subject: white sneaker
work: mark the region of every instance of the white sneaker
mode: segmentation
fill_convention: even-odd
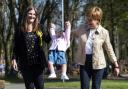
[[[61,78],[63,80],[69,80],[69,77],[67,75],[63,75],[62,73]]]
[[[53,73],[49,75],[48,78],[54,79],[55,77],[56,79],[56,75],[57,74]]]

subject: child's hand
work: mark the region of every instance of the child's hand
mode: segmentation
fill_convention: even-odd
[[[65,24],[65,29],[71,29],[71,25],[69,21],[66,21]]]
[[[50,23],[50,30],[51,28],[55,29],[56,27],[54,23]]]

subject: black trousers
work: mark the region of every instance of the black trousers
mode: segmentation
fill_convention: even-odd
[[[44,85],[43,72],[44,69],[39,65],[34,65],[30,66],[25,66],[27,67],[22,70],[21,71],[25,84],[26,89],[32,89],[36,88],[37,89],[44,89]]]

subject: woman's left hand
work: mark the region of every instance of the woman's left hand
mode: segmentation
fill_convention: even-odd
[[[117,77],[118,75],[119,77],[120,69],[115,67],[114,69],[114,73]]]
[[[115,67],[114,69],[114,73],[117,77],[119,75],[120,71],[119,65],[117,61],[115,62],[114,63]]]

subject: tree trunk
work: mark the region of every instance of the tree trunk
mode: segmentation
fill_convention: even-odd
[[[5,65],[6,63],[5,68],[5,76],[9,75],[10,69],[10,61],[8,55],[8,49],[7,45],[8,47],[7,43],[4,43],[4,49],[5,55],[4,53],[5,61]]]
[[[114,42],[115,52],[117,59],[121,58],[119,56],[119,37],[117,31],[117,27],[115,25],[114,30],[115,28],[114,35]]]
[[[110,10],[111,16],[111,30],[112,28],[111,32],[111,36],[112,40],[111,40],[114,51],[116,55],[117,59],[119,59],[119,40],[117,30],[116,21],[115,23],[116,20],[114,18],[114,13],[115,15],[114,8],[114,4],[113,0],[111,0],[110,7],[111,12]]]

